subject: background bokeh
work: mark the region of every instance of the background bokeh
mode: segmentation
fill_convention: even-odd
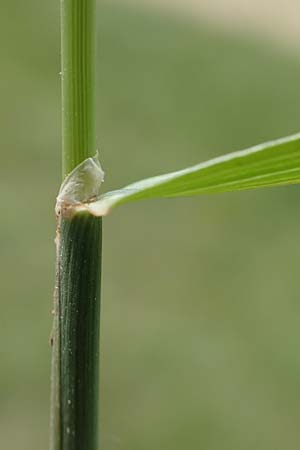
[[[101,343],[101,441],[103,450],[283,450],[299,450],[300,322],[299,282],[299,187],[290,187],[187,199],[151,201],[121,207],[104,221],[104,259]],[[244,33],[202,18],[153,8],[99,1],[98,131],[102,162],[106,172],[105,189],[116,188],[140,178],[191,165],[207,158],[300,131],[300,53],[297,48],[263,36],[263,32]],[[0,21],[1,36],[0,133],[1,157],[0,174],[1,204],[0,393],[0,447],[9,450],[38,450],[47,448],[48,437],[50,352],[48,341],[51,325],[55,225],[53,209],[60,180],[60,119],[59,2],[11,1],[2,3]]]

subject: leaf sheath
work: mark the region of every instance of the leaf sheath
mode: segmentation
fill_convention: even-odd
[[[75,214],[72,218],[64,217],[60,219],[60,241],[58,247],[58,278],[59,322],[59,394],[60,400],[59,437],[59,450],[97,450],[98,404],[99,352],[99,336],[101,249],[101,220],[85,212]]]

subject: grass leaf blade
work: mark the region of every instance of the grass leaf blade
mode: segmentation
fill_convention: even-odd
[[[209,193],[218,193],[231,191],[244,190],[300,183],[300,133],[288,137],[269,142],[244,150],[224,155],[182,170],[142,180],[127,186],[122,189],[105,193],[96,201],[86,206],[94,215],[105,215],[116,205],[149,198],[159,198],[187,196]]]

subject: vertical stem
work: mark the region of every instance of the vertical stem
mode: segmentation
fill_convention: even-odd
[[[86,213],[76,213],[72,218],[62,218],[61,225],[61,244],[59,249],[60,317],[60,346],[61,350],[60,361],[60,427],[61,445],[60,450],[97,450],[98,397],[99,326],[100,302],[99,296],[100,286],[101,254],[101,220]]]
[[[62,120],[63,142],[63,178],[81,162],[90,156],[94,156],[96,152],[95,121],[95,90],[96,26],[96,0],[61,0],[61,36],[62,58]]]
[[[70,211],[62,208],[57,218],[57,231],[56,242],[57,250],[55,295],[54,302],[54,323],[52,337],[52,376],[51,399],[50,450],[98,450],[98,386],[100,301],[102,236],[101,219],[86,212]],[[62,56],[62,131],[63,141],[62,156],[63,178],[86,158],[96,155],[95,121],[95,48],[96,34],[95,19],[96,0],[61,0]]]

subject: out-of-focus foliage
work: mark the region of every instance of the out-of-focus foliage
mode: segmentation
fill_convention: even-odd
[[[105,220],[104,275],[102,319],[102,448],[106,450],[198,449],[221,450],[299,450],[299,407],[297,395],[300,375],[299,340],[299,188],[292,187],[188,199],[151,201],[121,209]],[[186,22],[135,10],[99,4],[100,37],[98,92],[100,153],[106,173],[105,190],[127,184],[136,179],[186,166],[222,153],[299,131],[300,113],[300,59],[252,38],[225,34],[206,25]],[[60,177],[59,158],[60,149],[59,2],[45,2],[42,7],[32,0],[22,2],[11,0],[1,10],[2,51],[1,58],[1,168],[2,216],[1,225],[1,319],[0,426],[1,448],[17,450],[39,450],[47,447],[48,429],[50,354],[48,339],[50,333],[55,229],[53,210]]]

